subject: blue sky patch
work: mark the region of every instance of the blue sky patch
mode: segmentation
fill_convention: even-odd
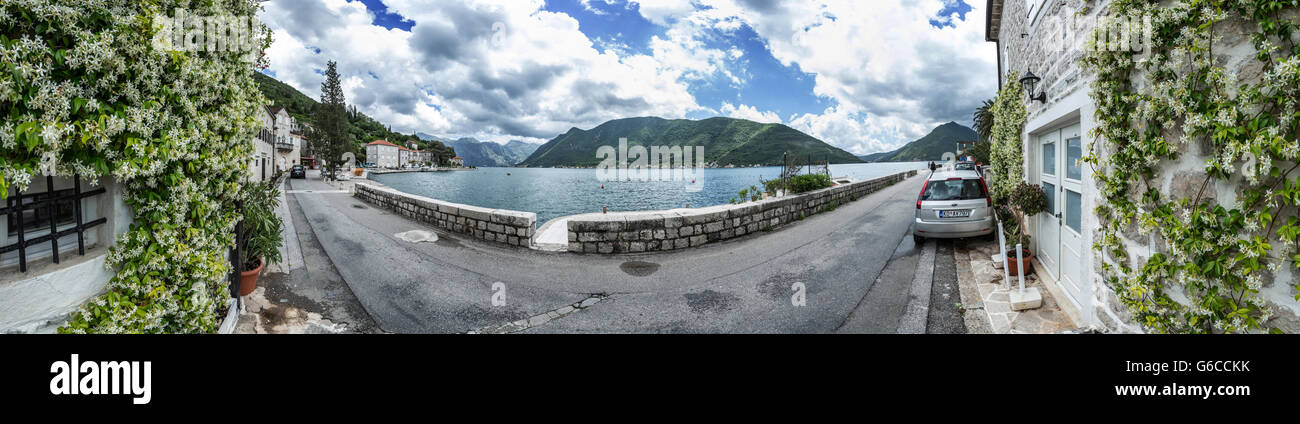
[[[399,14],[389,12],[387,6],[383,4],[381,0],[348,0],[349,2],[356,1],[363,3],[366,7],[374,16],[373,24],[390,30],[397,29],[409,32],[416,23]]]
[[[754,107],[763,112],[775,112],[784,120],[795,114],[820,113],[835,102],[814,95],[815,77],[800,70],[797,65],[786,67],[771,54],[766,44],[752,28],[745,25],[733,32],[710,31],[703,43],[705,48],[720,50],[728,54],[728,59],[720,65],[742,81],[738,85],[724,73],[720,72],[688,82],[689,91],[701,106],[720,111],[724,102],[735,106],[746,105]],[[589,1],[590,10],[577,0],[547,1],[545,10],[569,15],[579,21],[579,29],[601,49],[614,48],[623,56],[630,54],[650,54],[650,43],[653,37],[666,38],[667,29],[646,20],[640,13],[638,4],[611,4],[598,0]],[[711,113],[696,110],[686,116],[692,119],[700,119],[715,116]],[[732,50],[738,50],[743,54],[738,58],[730,57]],[[833,21],[834,16],[826,16]]]
[[[964,21],[967,13],[973,9],[962,0],[945,0],[945,6],[934,18],[930,19],[929,23],[936,28],[955,27],[956,23],[952,21],[954,13],[958,16],[955,18]]]
[[[666,29],[652,23],[642,17],[637,5],[610,4],[597,0],[589,1],[593,10],[589,10],[577,0],[547,1],[543,9],[547,11],[567,14],[577,20],[581,31],[594,41],[603,41],[606,45],[597,44],[597,48],[603,49],[614,46],[610,43],[620,45],[627,53],[640,54],[650,54],[649,45],[653,36],[664,37]]]

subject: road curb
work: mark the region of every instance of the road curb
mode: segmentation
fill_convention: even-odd
[[[897,333],[902,334],[925,334],[928,321],[928,313],[930,306],[930,302],[937,243],[933,240],[927,239],[917,264],[917,269],[912,284],[907,307],[900,321]]]

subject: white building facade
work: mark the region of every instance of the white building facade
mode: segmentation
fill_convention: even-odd
[[[366,161],[372,163],[381,168],[397,168],[401,166],[400,159],[400,150],[399,146],[384,140],[377,140],[366,145]]]
[[[303,126],[296,120],[283,108],[274,108],[270,110],[273,118],[273,124],[270,128],[275,140],[275,149],[276,153],[273,166],[276,171],[285,171],[296,165],[301,164],[301,153],[305,140]]]
[[[249,181],[265,181],[274,176],[276,156],[275,143],[276,137],[274,132],[275,124],[275,115],[270,107],[262,107],[260,115],[263,127],[255,136],[253,140],[254,148],[254,153],[249,166]]]
[[[413,159],[413,151],[405,147],[399,147],[399,155],[398,166],[403,167],[408,165],[412,163]]]

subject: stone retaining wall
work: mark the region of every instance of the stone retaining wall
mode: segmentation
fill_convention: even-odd
[[[441,228],[452,232],[471,236],[477,239],[522,247],[531,247],[536,225],[536,213],[494,209],[457,204],[405,193],[388,188],[359,182],[355,187],[354,196],[368,203],[397,213],[403,216]]]
[[[705,208],[604,215],[576,218],[568,222],[569,252],[609,254],[614,253],[636,253],[682,249],[733,238],[760,231],[768,231],[821,212],[832,204],[838,206],[864,197],[871,193],[915,175],[919,171],[910,171],[871,180],[833,187],[803,194],[736,205],[723,205]]]

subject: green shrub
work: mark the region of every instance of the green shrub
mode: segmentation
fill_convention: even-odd
[[[1028,218],[1043,212],[1047,209],[1047,198],[1041,186],[1021,181],[1012,191],[1009,198],[1008,205],[1015,217],[1016,224],[1012,230],[1008,230],[1009,239],[1014,239],[1023,245],[1029,243],[1029,236],[1022,231]]]
[[[279,190],[270,183],[251,183],[246,186],[243,210],[241,258],[242,271],[252,271],[260,266],[258,258],[264,263],[277,263],[281,261],[280,250],[282,243],[282,221],[275,213],[275,209],[279,202]]]
[[[762,181],[764,188],[764,192],[770,196],[775,196],[779,190],[781,190],[784,188],[781,179],[774,179],[772,180],[768,180]]]
[[[802,193],[831,187],[833,183],[829,176],[821,174],[806,174],[792,177],[790,180],[790,186],[788,191],[792,194]]]

